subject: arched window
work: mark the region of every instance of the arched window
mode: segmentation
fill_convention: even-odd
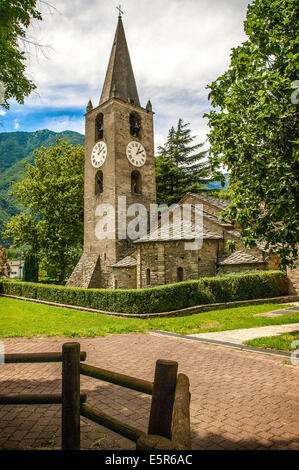
[[[97,141],[103,138],[103,114],[101,113],[100,112],[96,118],[95,123],[95,141]]]
[[[131,113],[129,118],[130,128],[130,134],[133,136],[138,137],[140,136],[141,126],[141,120],[138,114],[134,112],[135,113]]]
[[[95,194],[99,194],[103,193],[103,172],[100,170],[98,170],[95,177]]]
[[[177,270],[177,281],[179,282],[183,281],[183,269],[182,267],[178,267]]]
[[[146,284],[149,285],[150,285],[151,281],[151,273],[149,267],[146,271]]]
[[[141,194],[142,190],[141,185],[141,176],[139,172],[140,171],[134,170],[131,174],[131,192],[134,194]]]

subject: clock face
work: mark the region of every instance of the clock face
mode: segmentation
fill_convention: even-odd
[[[92,165],[96,168],[98,168],[102,166],[106,158],[107,154],[107,147],[105,142],[101,141],[95,144],[92,151],[91,155],[91,159]]]
[[[126,153],[128,159],[131,164],[137,167],[140,167],[144,165],[146,160],[146,152],[143,146],[139,142],[135,141],[131,141],[127,146]]]

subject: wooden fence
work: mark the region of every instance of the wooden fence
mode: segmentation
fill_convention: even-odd
[[[176,361],[158,360],[156,364],[154,382],[151,382],[88,365],[81,362],[86,360],[86,352],[80,352],[80,343],[71,342],[63,344],[62,353],[5,354],[5,363],[27,363],[62,362],[62,394],[36,394],[0,395],[0,405],[26,404],[62,404],[62,450],[80,450],[80,415],[85,417],[135,442],[137,450],[191,450],[190,427],[190,403],[189,380],[185,374],[177,374],[178,365]],[[87,404],[87,395],[80,392],[80,374],[141,392],[152,396],[148,429],[147,433],[120,421]]]

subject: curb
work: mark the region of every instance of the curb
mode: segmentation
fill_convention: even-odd
[[[290,358],[292,353],[276,350],[266,349],[235,343],[226,342],[203,338],[195,337],[191,337],[191,336],[168,332],[160,330],[149,330],[148,333],[153,333],[159,335],[174,337],[187,340],[197,341],[203,343],[213,344],[218,346],[222,346],[236,349],[266,354],[281,356]]]

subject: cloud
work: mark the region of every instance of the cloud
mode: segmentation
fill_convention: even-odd
[[[45,120],[43,124],[45,129],[46,128],[52,130],[55,132],[61,132],[66,130],[70,130],[84,134],[84,121],[83,117],[80,119],[76,118],[72,118],[72,116],[64,115],[66,116],[61,116],[58,118],[52,118]]]
[[[173,0],[169,3],[162,0],[124,0],[121,7],[125,12],[123,20],[133,67],[142,106],[151,99],[155,115],[156,143],[166,138],[169,128],[177,123],[180,117],[191,124],[192,131],[201,140],[206,139],[207,125],[202,115],[210,109],[207,86],[228,68],[230,60],[230,50],[246,39],[243,28],[248,0]],[[90,97],[94,105],[98,104],[108,63],[117,21],[117,13],[114,2],[110,0],[63,0],[51,0],[52,9],[42,2],[43,21],[33,23],[29,31],[30,38],[50,46],[43,49],[44,55],[32,48],[30,52],[28,74],[38,86],[37,91],[27,98],[24,106],[15,108],[24,114],[29,108],[31,118],[33,108],[38,113],[43,110],[56,109],[63,116],[55,120],[50,114],[48,121],[46,116],[40,124],[47,124],[53,130],[63,129],[68,125],[84,131],[79,117],[72,117],[74,107],[82,113]],[[33,123],[27,120],[23,125],[31,127]]]
[[[20,126],[19,122],[15,119],[14,122],[14,129],[17,130]]]
[[[6,111],[5,111],[1,109],[0,110],[0,116],[5,116],[6,115]]]

